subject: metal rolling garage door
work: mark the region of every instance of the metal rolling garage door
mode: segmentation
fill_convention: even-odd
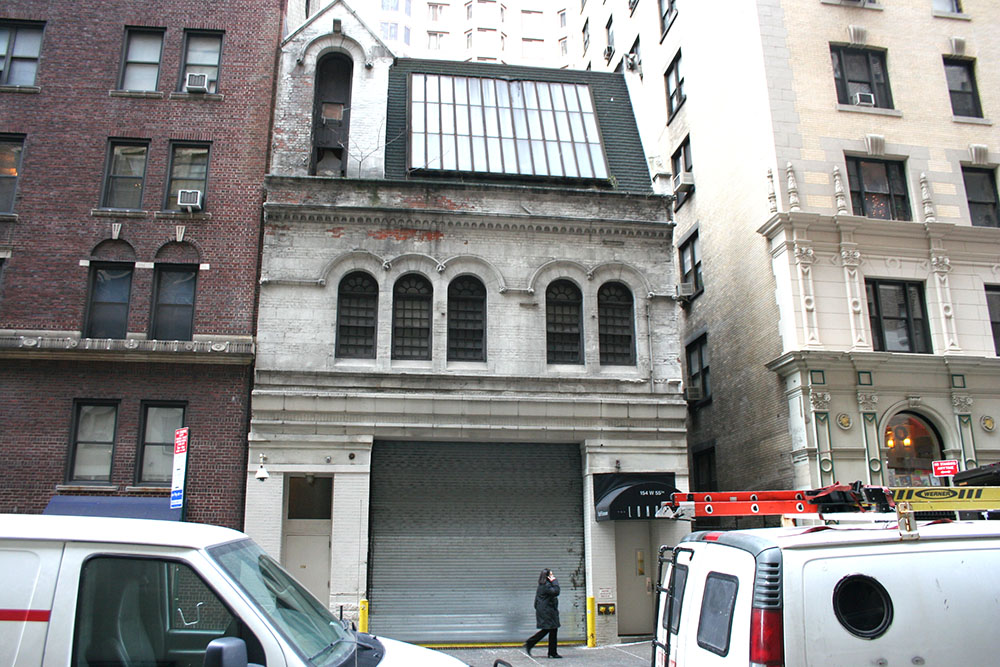
[[[561,618],[560,641],[585,639],[585,595],[581,457],[578,445],[393,442],[376,442],[372,450],[370,525],[370,631],[407,641],[429,643],[522,642],[535,631],[534,595],[540,570],[547,566],[556,572],[561,588],[559,603]]]

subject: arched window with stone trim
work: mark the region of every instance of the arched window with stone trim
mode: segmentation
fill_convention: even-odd
[[[547,360],[548,364],[584,364],[583,341],[582,296],[580,289],[571,281],[563,279],[552,282],[546,290],[546,338]]]
[[[474,276],[459,276],[448,285],[448,361],[486,361],[486,291],[482,282]]]
[[[636,365],[634,308],[633,295],[627,286],[620,282],[614,281],[603,284],[598,292],[599,343],[600,353],[600,364],[605,365]]]
[[[394,286],[393,299],[393,319],[392,358],[400,360],[426,360],[431,358],[431,314],[433,290],[428,280],[419,274],[408,274],[401,277]]]
[[[895,415],[888,420],[883,431],[883,444],[886,452],[888,480],[889,486],[924,486],[943,485],[940,478],[934,477],[932,473],[932,461],[943,459],[942,441],[938,432],[931,422],[914,412],[903,411]]]
[[[345,276],[340,282],[338,289],[336,349],[335,356],[339,358],[375,358],[378,294],[378,284],[372,276],[362,271],[356,271]]]

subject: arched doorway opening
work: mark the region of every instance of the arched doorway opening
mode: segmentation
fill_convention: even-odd
[[[930,421],[915,413],[905,411],[897,414],[888,420],[883,430],[883,444],[887,462],[888,485],[894,487],[925,486],[939,486],[946,485],[944,478],[934,477],[932,473],[932,461],[942,459],[942,440],[937,430]]]

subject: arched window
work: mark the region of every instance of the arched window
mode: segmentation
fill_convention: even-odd
[[[157,264],[154,279],[153,312],[151,326],[153,340],[192,340],[198,266],[181,264]]]
[[[621,282],[608,282],[601,286],[598,293],[600,364],[605,365],[636,365],[635,347],[635,334],[633,297],[631,291]]]
[[[377,317],[378,287],[376,281],[369,274],[362,272],[352,272],[341,280],[338,290],[337,325],[336,358],[375,358],[375,348]]]
[[[345,176],[347,166],[353,62],[346,54],[334,53],[322,57],[317,64],[313,119],[313,150],[311,173],[318,176]]]
[[[582,296],[578,287],[569,280],[557,280],[550,284],[546,291],[546,332],[547,362],[551,364],[583,364],[582,313]]]
[[[392,359],[416,359],[423,360],[431,358],[431,317],[432,287],[427,279],[417,274],[409,274],[402,277],[396,282],[394,289]]]
[[[887,456],[888,472],[888,482],[890,486],[932,486],[940,479],[932,476],[932,461],[942,459],[941,440],[935,428],[926,420],[915,413],[902,412],[892,417],[887,423],[884,432],[884,445]]]
[[[481,281],[471,276],[461,276],[450,283],[448,290],[448,360],[463,361],[486,361],[485,339],[486,319],[486,291]]]

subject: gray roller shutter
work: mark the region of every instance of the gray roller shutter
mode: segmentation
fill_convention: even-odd
[[[546,566],[556,571],[561,587],[559,606],[561,618],[560,641],[585,639],[585,594],[581,459],[579,445],[394,442],[378,442],[373,445],[371,468],[370,545],[370,632],[413,642],[434,643],[522,642],[535,631],[534,595],[540,570]]]

